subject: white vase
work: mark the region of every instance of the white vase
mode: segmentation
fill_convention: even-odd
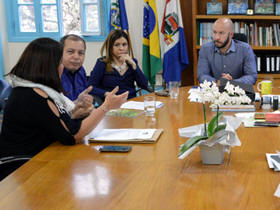
[[[224,160],[224,158],[225,146],[218,143],[217,143],[210,147],[206,145],[199,145],[200,149],[201,159],[202,157],[202,163],[205,164],[222,164]]]

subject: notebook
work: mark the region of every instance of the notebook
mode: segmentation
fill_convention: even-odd
[[[163,129],[103,129],[103,130],[91,134],[89,138],[89,142],[121,142],[140,143],[153,143],[157,141],[163,131]]]

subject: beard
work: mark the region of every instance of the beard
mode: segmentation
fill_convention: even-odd
[[[215,46],[219,49],[221,49],[225,47],[229,42],[229,39],[230,33],[229,33],[226,40],[219,46],[217,45],[217,41],[214,41]]]

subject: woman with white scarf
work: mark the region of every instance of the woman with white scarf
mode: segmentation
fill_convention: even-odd
[[[61,61],[62,55],[62,49],[61,44],[54,40],[47,38],[40,38],[31,42],[26,48],[17,63],[9,74],[13,88],[5,109],[0,140],[0,158],[3,157],[17,155],[26,155],[33,156],[55,141],[59,141],[63,144],[68,145],[73,145],[81,141],[89,132],[95,128],[109,110],[119,108],[123,102],[127,100],[128,92],[118,95],[114,95],[118,90],[118,86],[107,96],[103,105],[96,109],[93,109],[92,100],[87,96],[92,87],[89,88],[82,93],[75,106],[62,94],[63,92],[61,85],[60,78],[63,68]],[[78,119],[86,109],[89,113],[87,117]]]

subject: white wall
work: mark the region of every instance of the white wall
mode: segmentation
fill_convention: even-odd
[[[127,14],[128,18],[129,26],[130,27],[129,31],[131,38],[134,55],[138,60],[141,67],[142,55],[142,39],[143,17],[143,0],[125,0]],[[0,10],[0,19],[1,27],[3,30],[3,36],[2,34],[3,42],[3,49],[5,49],[3,53],[4,55],[5,71],[7,74],[10,70],[16,63],[19,57],[28,43],[22,43],[14,42],[8,43],[7,40],[6,26],[5,19],[6,21],[5,13]],[[89,74],[93,67],[95,63],[97,58],[100,57],[100,49],[103,42],[87,42],[87,46],[86,57],[85,61],[84,66],[88,74]],[[164,8],[165,0],[156,0],[157,5],[159,25],[161,25],[163,13]],[[0,9],[3,9],[4,5],[3,1],[0,1]]]

